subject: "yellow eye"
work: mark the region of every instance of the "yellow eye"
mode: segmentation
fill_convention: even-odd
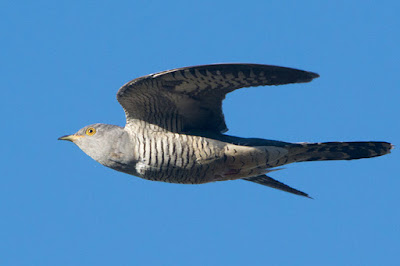
[[[86,134],[86,135],[91,136],[95,134],[96,132],[95,128],[91,127],[89,127],[88,129],[87,127]]]

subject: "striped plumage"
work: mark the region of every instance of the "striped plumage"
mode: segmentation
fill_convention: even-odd
[[[136,165],[136,170],[139,176],[150,180],[176,183],[197,184],[213,181],[209,174],[217,172],[222,165],[223,156],[222,158],[223,147],[222,143],[214,143],[210,140],[203,137],[167,132],[155,132],[152,134],[144,134],[134,139],[134,152],[137,156],[138,163]]]
[[[261,139],[247,139],[221,134],[227,130],[222,110],[222,102],[226,94],[238,88],[256,86],[308,82],[317,77],[315,73],[275,66],[251,64],[216,64],[175,69],[145,76],[131,81],[121,87],[116,96],[125,111],[127,123],[124,128],[105,124],[94,124],[83,128],[73,135],[65,136],[59,139],[71,140],[92,158],[104,165],[119,171],[138,176],[149,180],[188,184],[199,184],[208,182],[240,179],[250,181],[304,196],[308,195],[277,181],[265,175],[277,167],[294,162],[328,160],[346,160],[375,157],[389,153],[392,145],[385,142],[339,142],[317,143],[291,143]]]

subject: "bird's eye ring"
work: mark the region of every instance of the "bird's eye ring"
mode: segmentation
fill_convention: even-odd
[[[91,136],[93,136],[96,132],[95,128],[91,127],[89,127],[88,129],[87,127],[86,134],[86,135]]]

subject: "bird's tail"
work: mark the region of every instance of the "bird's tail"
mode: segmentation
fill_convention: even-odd
[[[287,151],[286,155],[276,160],[269,166],[274,167],[296,162],[334,160],[349,160],[381,156],[389,153],[393,147],[393,145],[386,142],[327,142],[325,143],[294,143],[283,146]],[[308,197],[310,198],[308,194],[287,185],[271,178],[271,177],[264,175],[256,175],[258,176],[253,176],[242,178],[244,180],[253,182],[298,195]]]
[[[285,164],[293,162],[315,161],[336,160],[349,160],[381,156],[389,153],[393,147],[392,144],[385,142],[327,142],[323,143],[298,143],[290,145],[289,148]]]

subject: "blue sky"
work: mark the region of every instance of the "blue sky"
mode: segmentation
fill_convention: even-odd
[[[183,66],[223,62],[247,62],[271,64],[298,68],[319,73],[321,77],[308,84],[243,89],[229,95],[223,105],[230,134],[245,137],[255,137],[296,142],[378,140],[400,144],[399,41],[398,1],[195,1],[1,1],[0,6],[0,45],[1,95],[2,145],[0,189],[0,265],[395,265],[398,261],[400,234],[398,205],[400,201],[398,164],[400,159],[397,148],[390,155],[368,160],[306,163],[289,165],[285,169],[270,175],[309,194],[316,199],[310,200],[242,181],[234,181],[191,186],[152,182],[107,169],[91,159],[71,143],[56,141],[59,136],[74,132],[85,125],[97,122],[125,125],[124,114],[115,97],[118,88],[131,79],[151,73]]]

